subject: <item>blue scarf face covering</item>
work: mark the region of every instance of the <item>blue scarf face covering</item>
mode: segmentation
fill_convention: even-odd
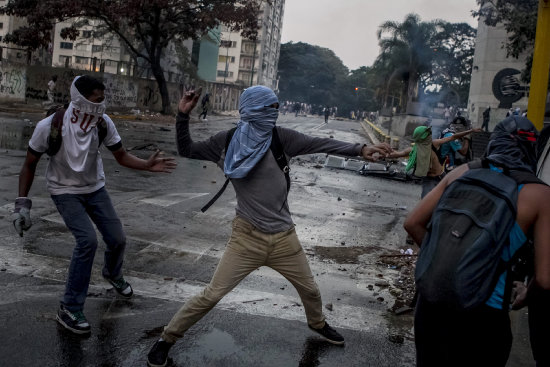
[[[241,95],[239,108],[240,116],[240,120],[235,131],[226,153],[224,164],[224,172],[228,178],[244,178],[263,157],[270,147],[272,139],[272,132],[278,117],[278,109],[269,106],[278,102],[278,98],[271,89],[264,86],[253,86],[245,90]]]

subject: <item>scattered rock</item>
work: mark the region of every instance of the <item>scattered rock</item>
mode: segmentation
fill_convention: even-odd
[[[340,197],[338,197],[337,200],[340,201],[343,199]]]
[[[389,341],[396,344],[403,344],[404,340],[404,338],[402,335],[396,334],[392,334],[394,335],[389,335],[388,338]]]
[[[333,304],[331,303],[327,303],[325,306],[326,309],[330,311],[333,311]]]
[[[380,280],[376,281],[374,285],[380,287],[387,287],[389,286],[389,282],[385,280]]]
[[[171,277],[165,277],[164,280],[166,281],[170,281],[174,279]]]

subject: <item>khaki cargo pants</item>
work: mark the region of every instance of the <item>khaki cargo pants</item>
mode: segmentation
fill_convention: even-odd
[[[258,231],[253,225],[237,216],[233,221],[232,234],[225,251],[208,286],[187,302],[182,307],[173,317],[163,332],[162,337],[166,342],[173,343],[182,336],[185,332],[205,315],[228,293],[243,279],[254,270],[262,266],[267,266],[277,271],[282,275],[296,288],[304,306],[308,324],[314,328],[322,328],[325,323],[325,318],[322,312],[322,305],[321,296],[310,269],[307,259],[296,234],[294,228],[284,232],[269,234]]]

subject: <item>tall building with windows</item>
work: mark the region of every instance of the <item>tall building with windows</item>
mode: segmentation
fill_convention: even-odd
[[[257,41],[242,38],[238,32],[231,32],[226,28],[222,28],[218,59],[217,74],[216,82],[239,84],[244,86],[257,85],[265,85],[275,90],[279,89],[277,77],[284,6],[285,0],[273,0],[271,4],[263,1],[258,19],[260,26]]]
[[[71,26],[72,22],[65,22],[57,23],[55,27],[54,38],[52,49],[52,66],[57,67],[70,67],[70,68],[109,73],[131,75],[132,71],[132,66],[130,54],[126,51],[124,47],[116,37],[94,37],[94,30],[99,22],[96,20],[90,20],[88,25],[81,27],[77,39],[73,41],[68,39],[64,40],[60,35],[61,29]]]
[[[46,49],[41,48],[31,53],[29,53],[24,49],[16,45],[3,43],[4,37],[9,33],[22,26],[26,25],[25,19],[7,15],[0,15],[0,60],[9,60],[17,63],[36,64],[41,64],[48,63],[50,59],[50,55]],[[0,0],[0,6],[5,6],[8,0]]]

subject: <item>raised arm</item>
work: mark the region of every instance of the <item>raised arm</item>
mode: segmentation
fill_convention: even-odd
[[[375,160],[388,155],[392,151],[388,144],[383,143],[375,145],[371,145],[356,143],[350,143],[328,138],[313,137],[287,128],[278,127],[278,132],[284,147],[285,153],[291,157],[301,155],[318,153],[337,154],[345,156],[354,157],[360,156],[368,160]]]
[[[480,128],[476,128],[468,130],[458,133],[456,133],[449,137],[438,139],[433,139],[432,144],[437,148],[442,145],[448,142],[463,138],[463,137],[468,135],[474,132],[479,132],[483,130]]]
[[[401,151],[395,151],[389,154],[387,158],[397,158],[406,157],[411,153],[412,149],[412,146]]]
[[[195,91],[186,92],[180,101],[178,107],[179,112],[176,117],[176,136],[177,150],[179,155],[185,157],[193,159],[208,160],[216,163],[220,160],[223,149],[225,149],[225,139],[227,135],[227,131],[221,132],[204,141],[198,142],[193,142],[189,129],[190,113],[196,105],[201,93],[202,87]]]

